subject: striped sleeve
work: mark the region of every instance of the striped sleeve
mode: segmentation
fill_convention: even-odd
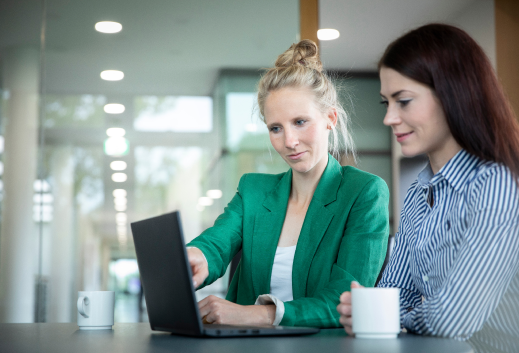
[[[465,218],[467,223],[463,241],[447,277],[435,293],[404,316],[402,320],[404,327],[415,333],[463,339],[467,339],[480,329],[495,309],[519,268],[519,211],[517,186],[510,173],[503,167],[491,168],[484,176],[475,179],[468,203],[475,206],[469,208]]]

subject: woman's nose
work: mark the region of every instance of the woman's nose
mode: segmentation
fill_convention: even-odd
[[[388,108],[385,116],[383,122],[386,126],[392,126],[397,125],[402,122],[397,112],[392,109]]]
[[[290,149],[291,149],[295,148],[298,144],[298,141],[297,134],[287,129],[285,133],[285,146]]]

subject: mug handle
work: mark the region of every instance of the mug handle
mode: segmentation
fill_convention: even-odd
[[[90,317],[86,314],[85,308],[85,305],[89,305],[89,301],[88,297],[82,297],[84,296],[80,297],[79,296],[77,303],[77,308],[80,314],[86,318]]]

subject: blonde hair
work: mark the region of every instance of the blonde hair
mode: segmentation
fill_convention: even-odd
[[[334,128],[333,124],[329,140],[329,151],[338,161],[345,154],[350,154],[356,159],[355,149],[352,137],[349,132],[349,118],[339,101],[336,88],[323,69],[319,58],[317,45],[312,40],[303,40],[296,44],[292,44],[290,48],[278,57],[273,68],[268,69],[261,78],[258,85],[258,104],[261,118],[265,123],[264,110],[265,102],[270,92],[287,87],[302,88],[309,88],[314,94],[315,100],[321,112],[326,113],[331,109],[335,109],[337,113],[337,123]]]

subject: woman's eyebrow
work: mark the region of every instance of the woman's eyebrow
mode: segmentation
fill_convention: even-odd
[[[390,96],[394,98],[405,92],[411,93],[411,91],[405,90],[400,90],[398,91],[393,93],[393,94]]]
[[[400,90],[398,91],[397,91],[391,94],[391,97],[394,98],[401,94],[405,92],[410,92],[406,90]],[[388,99],[381,93],[380,92],[380,96],[385,99]]]

